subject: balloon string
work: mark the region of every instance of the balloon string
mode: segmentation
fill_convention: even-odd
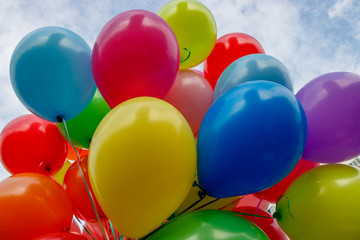
[[[180,63],[182,63],[188,60],[191,54],[191,51],[186,48],[183,48],[184,50],[188,52],[188,56],[183,60],[180,61]]]
[[[233,212],[240,215],[244,215],[257,217],[264,218],[268,218],[272,219],[273,217],[264,216],[256,214],[247,213],[239,212]]]
[[[115,240],[116,240],[115,233],[113,226],[110,220],[109,222],[112,232],[114,239]]]
[[[294,218],[290,210],[290,201],[288,197],[284,195],[280,195],[282,196],[279,196],[276,202],[276,206],[275,209],[276,209],[273,215],[273,218],[279,218],[277,219],[281,218],[281,215],[279,211],[277,211],[278,207],[278,203],[282,197],[286,197],[288,201],[287,200],[287,204],[289,215],[293,218]]]
[[[70,144],[74,151],[76,152],[77,156],[77,166],[78,166],[84,183],[86,188],[87,193],[90,199],[91,203],[96,215],[98,221],[103,235],[106,240],[108,240],[107,235],[106,237],[105,231],[101,222],[100,218],[90,191],[88,187],[85,179],[83,170],[80,166],[80,156],[78,152],[72,143],[71,139],[70,138],[66,123],[62,116],[58,116],[57,119],[60,120],[60,119],[62,120],[58,122],[64,123],[63,124],[65,131],[67,140]]]
[[[218,209],[221,210],[222,210],[230,206],[235,203],[240,201],[242,197],[239,197],[239,198],[228,204]]]
[[[151,232],[145,236],[138,239],[139,240],[145,240],[153,234],[158,231],[166,225],[167,224],[162,223],[162,225]]]
[[[215,202],[220,200],[222,198],[219,198],[215,199],[199,207],[193,210],[195,211],[199,210]]]
[[[79,219],[78,217],[74,215],[77,220],[82,226],[85,230],[90,236],[93,240],[96,240],[91,234],[88,230]]]

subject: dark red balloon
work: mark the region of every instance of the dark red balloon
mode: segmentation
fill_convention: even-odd
[[[204,65],[204,75],[214,89],[219,78],[222,73],[231,63],[239,58],[250,54],[265,53],[261,45],[256,39],[251,36],[244,33],[230,33],[223,36],[218,39],[217,40],[213,50],[209,57],[205,60]]]
[[[63,232],[59,232],[61,233],[55,233],[44,235],[40,237],[38,237],[32,240],[86,240],[88,239],[84,236],[77,233]]]
[[[20,173],[12,176],[0,182],[0,239],[12,240],[29,239],[54,232],[69,231],[73,215],[73,208],[64,189],[52,178],[38,173]]]
[[[242,207],[238,207],[233,210],[233,212],[246,213],[258,215],[268,217],[266,218],[258,217],[254,216],[250,216],[243,214],[239,214],[239,215],[244,217],[256,224],[269,238],[271,240],[287,240],[287,236],[286,235],[282,230],[277,223],[268,212],[267,212],[262,209],[257,209],[256,207],[250,206],[248,207],[244,206]]]
[[[71,202],[74,208],[75,214],[78,218],[88,222],[96,222],[98,221],[92,204],[87,191],[87,187],[89,189],[93,197],[100,218],[106,218],[106,216],[97,202],[92,191],[88,175],[88,157],[86,156],[81,158],[79,163],[83,171],[86,184],[85,184],[77,162],[76,161],[70,166],[65,175],[64,179],[63,186],[65,190],[68,194]]]
[[[67,143],[59,131],[56,124],[45,120],[32,114],[28,114],[16,118],[7,124],[0,135],[0,152],[1,160],[5,168],[12,174],[26,172],[34,172],[46,174],[54,174],[62,167],[66,159],[67,153]]]
[[[275,185],[270,188],[267,189],[253,194],[255,196],[259,199],[262,199],[272,203],[276,203],[277,199],[284,194],[287,189],[292,182],[302,174],[307,171],[320,165],[319,164],[319,163],[304,160],[300,159],[298,163],[292,171],[285,178]]]

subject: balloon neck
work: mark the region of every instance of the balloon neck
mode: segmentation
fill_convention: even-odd
[[[61,115],[58,115],[56,118],[56,119],[59,123],[63,122],[64,119],[63,118]]]
[[[274,212],[273,217],[274,218],[278,220],[281,220],[281,213],[279,211],[275,211],[277,212]]]

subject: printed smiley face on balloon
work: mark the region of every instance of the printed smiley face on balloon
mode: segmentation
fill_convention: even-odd
[[[208,57],[213,49],[216,41],[217,33],[215,20],[208,8],[198,1],[194,0],[174,0],[169,2],[158,11],[158,15],[164,19],[169,24],[173,30],[179,43],[180,53],[180,69],[187,69],[198,65]]]

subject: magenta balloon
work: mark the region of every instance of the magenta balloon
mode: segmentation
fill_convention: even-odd
[[[179,49],[177,40],[175,35],[170,27],[162,18],[155,14],[144,10],[131,10],[120,14],[111,19],[103,28],[97,38],[93,49],[92,60],[92,66],[95,82],[101,94],[111,108],[128,99],[141,96],[148,96],[162,98],[167,94],[174,82],[179,68]]]
[[[359,122],[360,116],[360,76],[354,73],[342,72],[335,72],[319,76],[311,81],[302,88],[296,95],[304,108],[308,124],[308,134],[305,148],[302,157],[303,159],[323,163],[334,163],[344,161],[360,155],[360,126]]]
[[[168,93],[163,99],[168,102],[178,109],[182,114],[185,118],[189,124],[195,136],[198,132],[200,127],[201,122],[212,103],[213,99],[213,90],[211,86],[207,80],[202,76],[198,73],[193,70],[179,70],[174,84]]]

